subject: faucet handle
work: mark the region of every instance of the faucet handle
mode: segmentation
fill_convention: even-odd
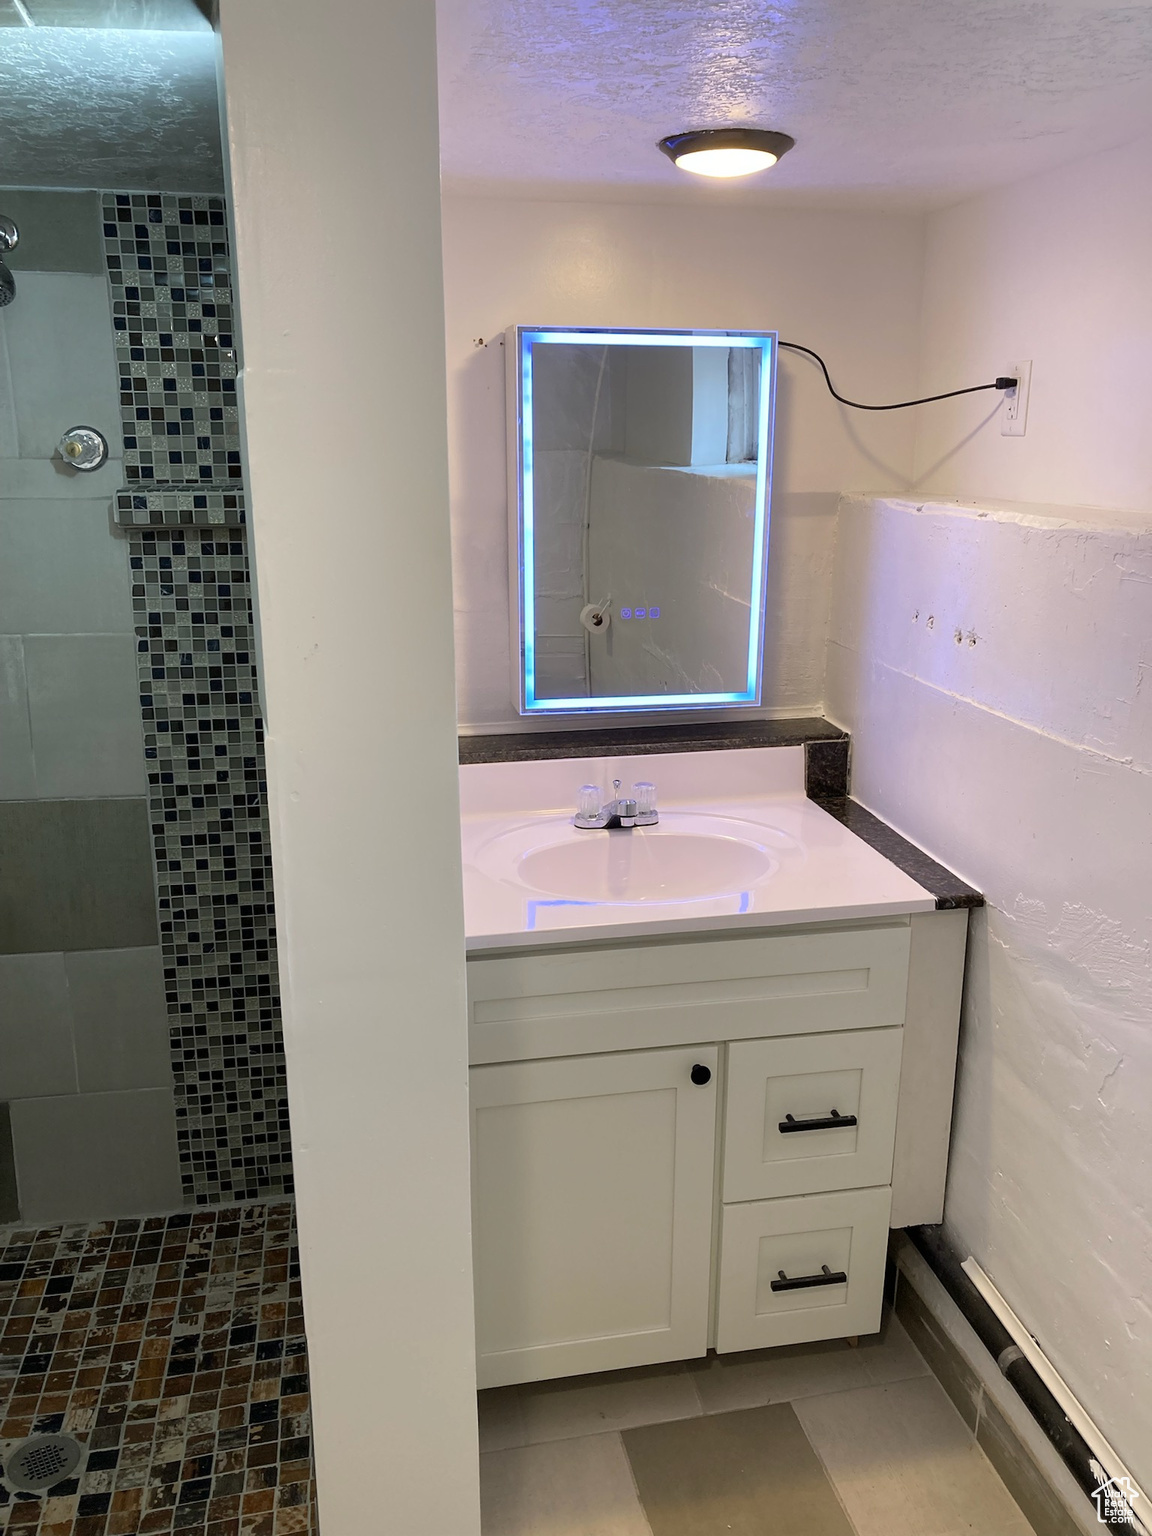
[[[632,798],[636,801],[638,815],[647,815],[656,813],[656,787],[654,783],[649,781],[637,781],[632,787]]]
[[[599,786],[591,784],[584,784],[580,789],[578,795],[577,814],[581,817],[593,819],[599,815],[601,810],[601,796]]]

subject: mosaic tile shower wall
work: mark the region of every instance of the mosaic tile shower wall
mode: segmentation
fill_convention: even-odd
[[[280,1018],[261,717],[258,696],[235,379],[230,263],[225,208],[220,197],[109,193],[103,199],[104,234],[120,380],[126,487],[116,498],[115,519],[129,528],[141,698],[184,1197],[199,1206],[261,1198],[292,1191],[284,1054]]]
[[[120,369],[125,475],[130,482],[221,482],[241,479],[239,420],[235,385],[230,264],[225,210],[222,198],[149,194],[107,194],[103,201],[104,234]]]

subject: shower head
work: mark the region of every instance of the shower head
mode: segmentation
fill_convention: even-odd
[[[18,245],[19,235],[16,225],[6,217],[0,214],[0,307],[10,304],[15,296],[16,287],[14,278],[6,263],[2,259],[3,255],[13,250]]]

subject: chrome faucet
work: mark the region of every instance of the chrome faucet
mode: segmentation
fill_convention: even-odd
[[[573,818],[573,825],[579,829],[604,830],[655,825],[659,819],[655,803],[655,785],[644,780],[633,784],[631,796],[620,796],[621,781],[616,778],[613,782],[614,798],[601,804],[599,786],[583,785],[580,791],[577,811]]]

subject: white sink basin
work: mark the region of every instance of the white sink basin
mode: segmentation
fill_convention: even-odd
[[[794,840],[776,829],[730,817],[671,811],[656,826],[608,831],[574,829],[569,818],[547,817],[521,821],[485,841],[475,852],[477,866],[487,875],[532,896],[563,902],[616,905],[682,903],[737,897],[774,875],[782,854],[795,850]]]
[[[681,901],[739,894],[771,873],[776,864],[766,850],[737,838],[662,832],[657,828],[581,833],[576,840],[528,852],[519,862],[516,874],[521,883],[544,894],[577,900],[619,902]]]

